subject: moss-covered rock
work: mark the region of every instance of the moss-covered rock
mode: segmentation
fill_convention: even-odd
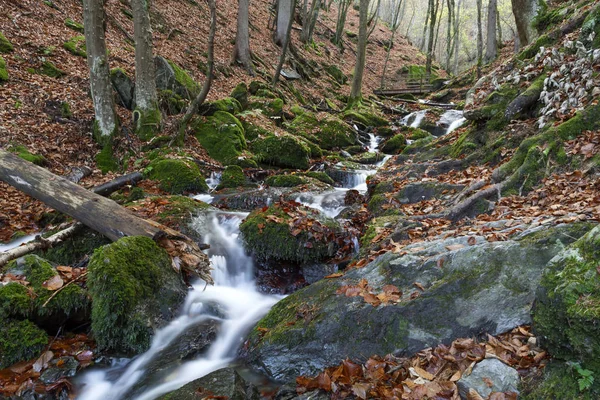
[[[83,34],[84,32],[84,25],[75,21],[70,18],[67,18],[65,21],[65,26],[73,30]]]
[[[170,258],[167,253],[156,245],[152,239],[145,237],[125,237],[116,242],[96,250],[88,265],[88,288],[93,300],[92,313],[92,331],[100,350],[111,350],[128,354],[134,354],[147,350],[155,330],[163,326],[176,315],[178,308],[186,295],[186,288],[179,274],[173,270]]]
[[[600,398],[600,382],[596,379],[597,375],[592,370],[592,375],[594,379],[592,386],[584,390],[580,390],[578,381],[584,378],[577,370],[576,365],[558,361],[552,361],[543,369],[542,376],[528,379],[522,382],[520,390],[519,399],[526,400],[553,400],[558,399],[581,400],[592,400]]]
[[[289,134],[283,134],[278,136],[270,135],[264,138],[260,138],[255,140],[251,143],[250,148],[260,162],[267,164],[285,168],[306,169],[309,167],[309,158],[312,152],[305,142]]]
[[[158,398],[158,400],[201,400],[209,398],[232,400],[256,400],[260,399],[258,392],[253,385],[245,381],[235,369],[231,368],[224,368],[213,372],[201,378],[197,379],[174,391]]]
[[[241,155],[243,150],[247,148],[243,125],[236,117],[229,113],[223,111],[219,111],[210,117],[197,119],[193,124],[195,135],[198,140],[212,158],[225,164],[230,164]]]
[[[119,171],[119,160],[115,157],[113,147],[110,141],[104,145],[101,151],[95,156],[96,165],[101,171],[104,175],[105,174],[112,171]]]
[[[338,245],[331,239],[341,229],[335,220],[324,217],[305,207],[298,207],[298,211],[306,214],[305,218],[308,226],[313,226],[313,228],[296,229],[292,227],[294,219],[291,215],[295,211],[292,205],[274,204],[264,211],[260,209],[253,212],[241,223],[240,228],[246,250],[253,254],[256,259],[265,261],[272,260],[286,261],[300,263],[318,262],[334,255]]]
[[[246,109],[248,105],[248,89],[247,85],[243,82],[242,82],[237,85],[236,86],[231,93],[230,97],[238,101],[242,108],[242,110]]]
[[[4,369],[15,363],[28,360],[37,357],[48,344],[48,337],[46,333],[31,322],[26,320],[20,321],[5,318],[0,326],[0,369]]]
[[[173,194],[180,194],[186,192],[208,192],[208,187],[200,170],[196,164],[192,160],[176,159],[155,159],[148,167],[145,174],[147,178],[159,180],[161,189]]]
[[[552,259],[543,275],[533,315],[535,331],[544,338],[544,344],[555,358],[580,362],[582,366],[593,371],[600,371],[600,277],[597,270],[600,260],[600,227],[596,227],[579,240]]]
[[[13,52],[14,48],[11,42],[6,38],[2,32],[0,32],[0,53],[8,53]]]
[[[331,115],[327,115],[319,118],[314,114],[308,111],[299,115],[286,125],[289,131],[305,138],[317,144],[323,149],[328,150],[346,147],[356,144],[357,140],[355,132],[345,123],[341,120]]]
[[[324,172],[310,171],[303,173],[304,176],[307,176],[311,178],[316,179],[322,182],[330,185],[334,185],[334,183],[335,183],[331,177]]]
[[[350,159],[353,163],[354,162],[362,164],[374,164],[382,160],[383,160],[384,156],[382,153],[370,152],[366,152],[364,153],[358,154],[354,156]]]
[[[54,78],[58,78],[62,77],[66,75],[66,72],[62,70],[57,67],[51,62],[47,60],[43,61],[41,66],[37,71],[36,69],[36,73]]]
[[[0,83],[2,83],[8,81],[8,72],[5,60],[1,57],[0,58]]]
[[[325,65],[324,68],[327,74],[331,76],[334,80],[336,82],[341,85],[347,84],[348,78],[336,65],[332,64],[330,65]]]
[[[578,136],[583,132],[589,130],[597,130],[600,126],[600,105],[591,105],[582,110],[578,111],[571,119],[555,127],[550,128],[548,131],[555,134],[563,140],[572,140]]]
[[[584,21],[581,27],[581,33],[579,38],[582,43],[589,48],[590,46],[594,48],[598,48],[600,41],[600,10],[594,8],[589,14]]]
[[[407,143],[405,138],[403,134],[397,134],[391,138],[386,141],[382,146],[381,151],[387,154],[396,154],[400,152],[405,148]]]
[[[12,282],[0,287],[0,314],[5,318],[12,316],[25,318],[29,316],[31,311],[31,297],[29,296],[29,292],[26,286],[19,284],[21,283]]]
[[[82,261],[87,256],[91,256],[96,248],[111,243],[109,239],[89,228],[83,227],[77,234],[65,240],[49,249],[39,251],[36,254],[56,265],[73,265]]]
[[[379,127],[389,125],[389,121],[381,117],[370,111],[363,109],[352,109],[344,111],[344,120],[360,124],[366,127]]]
[[[213,114],[218,111],[222,111],[227,112],[231,114],[236,114],[242,111],[242,106],[238,100],[231,97],[221,99],[204,103],[200,107],[198,113],[201,115],[209,116]]]
[[[72,54],[76,56],[85,57],[87,56],[86,50],[85,37],[83,36],[77,36],[73,37],[63,44],[63,48]]]
[[[193,99],[200,91],[200,86],[185,70],[172,61],[159,56],[155,57],[156,79],[157,89],[162,90],[169,90],[186,99]]]
[[[265,183],[270,186],[277,187],[293,187],[301,185],[307,182],[301,176],[295,175],[287,174],[285,175],[273,175],[269,177],[265,180]]]
[[[545,34],[538,37],[535,42],[526,47],[517,57],[520,60],[527,60],[533,58],[539,51],[542,46],[548,48],[556,43],[556,39],[548,35]]]
[[[174,92],[170,90],[159,90],[158,93],[159,107],[168,115],[174,115],[182,113],[186,108],[189,102],[179,95]]]
[[[43,166],[47,164],[47,161],[45,157],[41,155],[31,153],[25,146],[21,145],[17,145],[10,148],[9,151],[17,155],[24,160],[40,166]]]
[[[244,186],[246,182],[246,178],[243,171],[241,167],[236,165],[231,165],[226,167],[222,174],[220,183],[218,188],[234,188]]]

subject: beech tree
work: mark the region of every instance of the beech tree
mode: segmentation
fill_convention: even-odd
[[[94,106],[95,120],[93,126],[93,133],[96,140],[103,145],[109,145],[118,127],[118,121],[116,113],[109,73],[109,67],[105,41],[105,13],[103,0],[83,0],[83,8],[87,57],[87,61],[90,72],[90,87]]]
[[[366,58],[367,31],[369,0],[360,0],[359,7],[359,30],[356,57],[356,61],[349,100],[349,107],[359,102],[362,97],[362,83]]]
[[[287,36],[287,32],[288,24],[293,15],[295,4],[295,0],[277,0],[277,11],[276,24],[274,36],[274,40],[275,44],[279,45],[283,45]]]
[[[344,29],[348,11],[353,0],[340,0],[338,6],[338,12],[336,24],[336,30],[335,35],[333,41],[338,47],[342,48]]]
[[[145,140],[151,139],[154,133],[160,130],[161,122],[161,114],[158,104],[158,100],[155,76],[155,65],[153,61],[153,52],[152,33],[148,8],[149,4],[147,0],[131,0],[134,23],[135,55],[135,66],[136,78],[135,93],[136,109],[134,112],[134,119],[136,122],[136,131],[140,137]]]
[[[292,12],[289,18],[284,41],[282,44],[282,50],[277,68],[273,77],[272,82],[273,88],[277,85],[282,68],[285,61],[285,57],[291,40],[291,34],[294,18],[294,13],[296,6],[296,0],[292,0],[291,8]]]
[[[319,11],[321,7],[322,0],[313,0],[310,9],[308,9],[307,4],[307,0],[305,0],[303,10],[304,11],[302,33],[301,31],[300,40],[304,43],[310,43],[312,40],[314,30],[318,17]]]
[[[523,47],[531,43],[536,34],[535,30],[532,25],[533,20],[537,14],[540,4],[544,0],[511,0],[512,7],[520,43]]]
[[[481,72],[483,52],[483,46],[482,23],[482,0],[476,0],[477,8],[477,77],[480,78],[482,72]]]
[[[437,0],[437,7],[434,0],[429,0],[429,9],[431,13],[429,20],[429,35],[427,52],[426,69],[426,75],[428,79],[431,75],[432,64],[433,54],[433,48],[435,39],[434,35],[437,16],[437,12],[439,7],[439,0]]]
[[[405,5],[406,1],[398,0],[398,3],[393,11],[391,27],[391,37],[389,43],[387,47],[387,52],[384,64],[380,85],[383,89],[384,85],[384,81],[386,73],[387,67],[391,52],[393,46],[396,33],[400,25],[401,8]]]
[[[240,63],[247,71],[250,75],[254,75],[249,40],[249,0],[238,0],[238,5],[237,26],[235,43],[232,61]]]
[[[486,48],[485,61],[489,62],[493,60],[497,57],[498,40],[497,39],[498,20],[497,9],[497,0],[490,0],[488,7],[487,33]]]

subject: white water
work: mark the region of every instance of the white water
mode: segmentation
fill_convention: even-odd
[[[214,191],[221,182],[221,173],[211,172],[211,176],[205,180],[209,188],[209,194],[199,194],[191,196],[193,198],[200,201],[210,204],[213,202],[214,198],[210,193]]]
[[[381,137],[379,137],[373,134],[374,133],[369,133],[369,141],[368,152],[371,152],[378,153],[379,151],[378,147],[381,141]]]
[[[28,235],[26,236],[25,236],[5,244],[0,244],[0,253],[8,251],[30,241],[34,240],[36,235]]]
[[[461,127],[467,120],[463,116],[463,112],[459,110],[449,110],[442,114],[439,121],[437,125],[448,126],[445,133],[446,135]]]
[[[414,112],[407,115],[399,122],[403,125],[408,126],[409,126],[413,128],[419,128],[427,112],[427,110],[422,110],[420,111]]]
[[[255,285],[252,259],[245,254],[239,236],[239,225],[247,213],[215,213],[207,216],[198,217],[193,223],[193,228],[203,235],[205,242],[211,246],[208,253],[214,270],[213,275],[216,285],[205,287],[203,281],[195,285],[187,297],[181,316],[155,334],[150,350],[131,361],[125,370],[121,371],[122,367],[88,372],[81,379],[81,393],[77,398],[81,400],[115,400],[132,398],[126,394],[144,374],[148,364],[161,354],[163,349],[178,338],[183,331],[209,319],[221,320],[221,325],[217,337],[203,357],[183,363],[161,382],[152,382],[155,386],[148,388],[141,394],[136,396],[136,400],[151,400],[176,389],[215,370],[226,366],[235,360],[237,351],[245,335],[254,323],[265,314],[282,297],[264,295],[257,292]],[[214,315],[215,303],[223,318]],[[109,377],[116,374],[119,378],[112,381]]]

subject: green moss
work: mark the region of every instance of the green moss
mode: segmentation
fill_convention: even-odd
[[[119,171],[119,164],[118,159],[114,156],[113,149],[111,144],[106,144],[103,148],[96,156],[95,159],[97,167],[101,170],[103,174],[113,171]]]
[[[600,10],[594,8],[589,14],[584,21],[581,28],[581,33],[579,38],[582,43],[587,47],[598,48],[600,44]],[[593,41],[589,39],[593,37]]]
[[[11,42],[0,32],[0,53],[8,53],[13,52],[14,48]]]
[[[341,85],[347,84],[348,78],[336,65],[332,64],[330,65],[325,65],[324,68],[327,74],[331,76],[334,80],[336,82]]]
[[[3,286],[0,286],[0,314],[3,318],[12,317],[26,317],[30,314],[32,305],[32,300],[26,287],[18,283],[13,282]]]
[[[61,116],[64,118],[68,119],[72,117],[73,116],[69,102],[63,101],[60,106],[61,112]]]
[[[247,108],[261,110],[261,112],[270,117],[280,117],[283,113],[283,109],[284,103],[282,99],[278,98],[264,100],[266,99],[254,97],[252,101],[251,100]]]
[[[169,115],[174,115],[182,113],[182,111],[186,109],[188,102],[182,97],[176,93],[170,90],[159,90],[158,93],[158,97],[160,109],[165,111]]]
[[[47,161],[45,157],[41,155],[31,153],[26,147],[21,145],[10,147],[9,151],[16,154],[21,158],[36,165],[43,166],[47,164]]]
[[[370,152],[367,152],[356,155],[350,159],[351,161],[362,164],[374,164],[380,161],[384,158],[384,155],[381,153]]]
[[[377,127],[389,125],[389,122],[385,119],[373,113],[363,109],[353,110],[351,109],[344,112],[344,120],[357,123],[367,127]]]
[[[545,344],[555,358],[565,360],[577,360],[593,371],[600,371],[600,278],[596,269],[600,258],[600,228],[596,227],[558,256],[549,264],[542,278],[541,284],[542,290],[539,294],[534,311],[534,329],[545,338]]]
[[[177,84],[184,88],[185,93],[187,97],[191,99],[195,98],[200,91],[200,87],[198,83],[194,81],[194,80],[186,71],[170,60],[166,60],[173,70]],[[178,94],[183,95],[182,92]]]
[[[307,182],[303,178],[297,175],[275,175],[268,177],[265,181],[265,183],[270,186],[277,187],[293,187],[301,185]]]
[[[408,127],[408,132],[409,134],[408,139],[413,140],[417,140],[425,138],[428,138],[432,136],[430,133],[421,129],[417,128]]]
[[[549,35],[542,35],[537,38],[535,42],[525,48],[517,57],[520,60],[527,60],[533,58],[539,51],[540,47],[549,47],[556,43],[556,39],[551,38]]]
[[[401,72],[406,78],[406,82],[413,84],[422,83],[426,83],[427,81],[426,66],[420,65],[410,65],[402,67]],[[433,70],[430,77],[430,82],[438,78],[438,76]]]
[[[139,108],[134,111],[134,119],[136,123],[136,133],[140,139],[147,141],[151,139],[160,131],[162,116],[157,104],[155,107],[144,110],[139,109]]]
[[[227,112],[231,114],[236,114],[242,112],[242,107],[239,101],[231,97],[227,97],[229,98],[225,98],[209,102],[202,104],[199,109],[199,114],[209,116],[213,114],[218,111],[222,111]]]
[[[329,115],[318,119],[313,113],[307,111],[303,114],[299,115],[286,125],[289,131],[305,138],[310,141],[319,145],[322,149],[329,150],[336,148],[344,148],[356,144],[356,136],[349,126],[341,120],[333,116]]]
[[[200,170],[196,164],[192,160],[176,159],[156,159],[150,163],[145,173],[146,177],[150,179],[154,179],[160,182],[160,188],[165,191],[174,194],[179,194],[187,192],[208,192],[208,187]]]
[[[543,370],[543,375],[540,377],[522,381],[519,398],[523,400],[553,400],[558,399],[581,400],[592,400],[600,397],[600,386],[597,379],[598,375],[594,375],[595,383],[590,390],[584,391],[580,391],[578,384],[579,376],[574,368],[563,362],[552,361]]]
[[[375,215],[381,215],[385,212],[382,208],[382,206],[388,203],[388,201],[385,196],[384,196],[380,194],[372,195],[368,203],[368,210]]]
[[[303,173],[304,176],[307,176],[318,180],[322,182],[330,185],[334,185],[335,182],[333,180],[330,176],[323,172],[310,171],[308,172]]]
[[[65,26],[66,26],[71,29],[83,34],[84,32],[84,25],[73,20],[69,18],[68,17],[65,21]]]
[[[238,166],[242,168],[258,168],[258,164],[255,160],[251,158],[247,158],[246,156],[241,156],[232,161],[230,165],[234,165]]]
[[[244,186],[246,182],[246,178],[242,169],[240,166],[229,166],[223,171],[219,188],[234,188]]]
[[[0,369],[4,369],[15,363],[28,360],[37,357],[48,344],[48,338],[45,332],[28,320],[18,321],[9,319],[5,319],[0,327]]]
[[[62,77],[66,75],[66,72],[65,72],[54,65],[52,62],[48,61],[44,61],[42,64],[40,69],[36,71],[35,72],[39,74],[48,76],[54,78],[58,78]]]
[[[262,89],[270,90],[270,86],[265,83],[257,80],[255,80],[250,83],[248,90],[252,95],[256,95],[257,92]]]
[[[0,83],[8,81],[8,71],[7,69],[5,60],[1,57],[0,58]]]
[[[247,108],[248,104],[248,90],[247,85],[243,82],[242,82],[237,85],[236,86],[231,93],[230,97],[238,101],[242,109],[243,110]]]
[[[68,41],[63,44],[63,48],[72,54],[76,56],[87,57],[85,40],[85,36],[75,36]]]
[[[181,279],[171,266],[171,260],[165,251],[157,246],[152,239],[145,237],[125,237],[116,242],[96,250],[88,265],[88,287],[93,300],[91,329],[100,350],[113,350],[128,353],[139,353],[148,349],[152,334],[152,322],[147,319],[149,314],[155,314],[169,303],[162,292],[163,288]]]
[[[550,128],[549,132],[556,134],[559,137],[564,140],[572,140],[579,136],[583,132],[589,130],[595,130],[600,128],[600,105],[592,105],[579,112],[572,118],[556,127]]]
[[[322,222],[323,234],[318,237],[309,229],[303,229],[299,232],[294,232],[290,225],[293,219],[278,203],[264,211],[260,209],[254,211],[241,223],[240,228],[245,247],[259,260],[275,260],[301,263],[318,262],[334,255],[337,247],[334,242],[328,239],[340,230],[339,225],[333,219],[319,217]],[[301,207],[302,211],[307,213],[309,220],[316,218],[317,214],[307,208]],[[296,233],[295,237],[292,233]]]
[[[289,134],[284,134],[279,136],[271,135],[263,139],[256,139],[250,146],[251,150],[262,163],[286,168],[307,169],[309,165],[309,158],[311,154],[310,148],[301,140]]]
[[[380,217],[374,218],[367,224],[367,229],[362,237],[360,238],[361,248],[367,248],[372,245],[372,240],[377,236],[378,230],[389,225],[390,226],[395,226],[398,222],[400,218],[399,216],[384,216]]]
[[[397,134],[385,142],[381,149],[381,151],[387,154],[396,154],[402,152],[406,146],[407,142],[403,134]]]
[[[195,135],[198,140],[212,158],[225,164],[230,164],[241,155],[243,150],[247,147],[242,124],[236,117],[226,112],[218,111],[213,116],[203,119],[197,119],[193,124]]]
[[[66,239],[59,244],[49,249],[40,251],[38,255],[53,263],[60,265],[73,265],[81,261],[87,256],[91,256],[96,248],[111,243],[109,239],[90,229],[84,226],[77,234],[70,238]]]

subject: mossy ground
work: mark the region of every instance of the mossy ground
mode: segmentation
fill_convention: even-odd
[[[387,154],[395,154],[399,153],[403,151],[407,144],[406,139],[403,134],[397,134],[385,142],[381,149],[381,151]]]
[[[21,158],[36,165],[43,166],[47,164],[47,161],[45,157],[41,155],[31,153],[26,147],[21,145],[10,147],[9,151],[16,154]]]
[[[5,60],[3,59],[5,58],[0,57],[0,83],[8,81],[8,72]]]
[[[13,52],[14,48],[11,42],[6,38],[2,32],[0,32],[0,53],[8,53]]]
[[[187,192],[208,192],[208,187],[202,174],[199,168],[192,160],[176,159],[157,159],[152,161],[146,170],[145,175],[150,179],[159,180],[161,189],[172,194],[181,194]]]
[[[193,127],[196,137],[200,143],[206,150],[211,157],[227,165],[233,163],[235,159],[239,157],[247,146],[243,127],[240,121],[230,113],[219,111],[212,116],[205,118],[199,118],[193,123]]]
[[[63,44],[63,48],[75,56],[86,57],[87,55],[86,51],[85,38],[84,36],[75,36]]]
[[[111,244],[97,249],[90,260],[88,267],[88,288],[93,300],[91,329],[100,350],[112,350],[129,354],[143,352],[149,347],[152,334],[155,327],[149,317],[158,313],[160,309],[173,304],[173,299],[166,298],[160,291],[171,281],[182,280],[171,266],[171,260],[165,251],[157,246],[152,239],[145,237],[127,237]]]
[[[289,131],[305,138],[310,141],[319,145],[322,149],[329,150],[336,148],[343,148],[356,144],[356,135],[346,123],[334,116],[328,116],[319,118],[314,114],[307,111],[285,125]]]
[[[73,30],[83,34],[84,32],[84,25],[75,21],[70,18],[67,18],[65,21],[65,26]]]
[[[28,360],[38,356],[48,343],[48,337],[46,333],[31,322],[26,320],[21,321],[4,318],[0,330],[0,369],[4,369],[15,363]]]
[[[101,151],[97,154],[95,159],[97,167],[101,170],[103,174],[113,171],[118,171],[120,167],[119,168],[119,163],[114,154],[112,146],[112,140],[108,144],[104,145]]]
[[[285,168],[306,169],[309,167],[309,158],[311,154],[310,148],[301,140],[289,134],[284,134],[279,136],[269,135],[264,138],[258,138],[251,143],[250,148],[257,158],[261,163]]]

